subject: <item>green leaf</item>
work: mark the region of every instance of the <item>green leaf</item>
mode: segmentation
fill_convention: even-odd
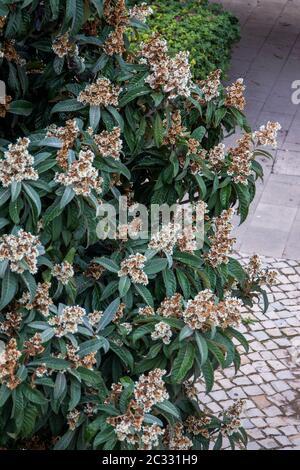
[[[4,384],[2,384],[0,388],[0,408],[3,407],[10,396],[11,394],[11,390]]]
[[[33,108],[32,104],[28,101],[22,100],[17,100],[10,103],[8,112],[12,114],[14,114],[22,116],[29,116],[32,112]]]
[[[173,271],[169,269],[167,269],[163,271],[163,278],[166,290],[166,293],[167,297],[171,297],[176,293],[177,283],[176,278]]]
[[[108,307],[104,311],[100,321],[98,331],[102,330],[110,323],[111,323],[114,318],[117,311],[120,305],[120,299],[118,296],[116,299],[112,301]]]
[[[72,200],[75,196],[75,193],[72,187],[71,186],[67,186],[65,189],[61,199],[59,207],[62,209],[68,205]]]
[[[81,358],[89,354],[97,351],[105,346],[109,346],[108,344],[106,345],[107,341],[106,339],[101,337],[101,338],[94,339],[86,341],[82,343],[81,344],[78,353],[79,357]]]
[[[138,293],[149,306],[153,307],[154,305],[154,301],[151,293],[149,289],[145,286],[141,284],[134,284],[134,286],[136,290]]]
[[[36,294],[36,289],[37,287],[35,279],[33,275],[28,271],[24,271],[21,275],[21,277],[29,292],[31,301],[33,300]]]
[[[124,297],[127,293],[130,288],[131,284],[131,282],[128,276],[122,276],[119,281],[119,293],[121,297]]]
[[[99,387],[103,386],[105,387],[103,379],[100,371],[96,371],[88,369],[83,367],[78,367],[77,370],[82,380],[88,384],[92,386]]]
[[[7,269],[4,276],[2,281],[1,292],[0,306],[0,310],[4,309],[13,299],[16,293],[18,288],[18,284],[16,275],[12,273],[9,269]]]
[[[124,94],[119,101],[119,106],[122,108],[126,106],[129,103],[134,100],[138,97],[148,94],[151,92],[149,88],[144,86],[135,87],[131,90],[127,91],[128,92]]]
[[[71,398],[69,402],[68,410],[70,411],[72,410],[77,406],[80,401],[81,397],[81,385],[79,381],[74,378],[71,378],[70,383],[70,396]]]
[[[101,116],[101,111],[100,106],[90,106],[89,113],[89,123],[93,130],[95,131],[97,128],[99,124]]]
[[[70,99],[58,103],[52,108],[51,113],[52,114],[60,112],[71,112],[80,110],[84,108],[86,106],[75,99]]]
[[[202,142],[204,135],[205,137],[206,132],[206,128],[202,126],[201,126],[197,128],[192,132],[191,137],[198,140],[200,142]]]
[[[101,257],[103,258],[95,258],[94,261],[95,263],[99,264],[109,271],[114,273],[118,273],[120,269],[120,268],[116,262],[109,258]]]
[[[156,113],[156,115],[154,121],[154,139],[156,147],[158,148],[162,145],[164,136],[164,129],[162,120],[159,113]]]
[[[116,354],[121,360],[124,364],[126,366],[133,370],[134,359],[130,351],[123,347],[121,347],[111,341],[110,342],[110,350]]]
[[[206,340],[197,330],[195,333],[195,337],[198,350],[200,355],[199,362],[201,366],[207,361],[208,355],[208,348]]]
[[[209,360],[208,360],[202,365],[201,370],[205,381],[206,387],[206,391],[208,394],[212,390],[214,382],[214,372],[211,364]]]
[[[23,387],[23,391],[24,395],[30,402],[40,405],[44,405],[48,403],[48,401],[47,399],[39,390],[32,388],[28,385],[27,385]]]
[[[5,204],[10,197],[11,193],[10,188],[0,188],[0,207]]]
[[[65,374],[61,372],[59,372],[56,377],[53,393],[54,400],[59,400],[65,392],[67,384],[66,381]]]
[[[152,275],[162,271],[166,268],[168,264],[168,260],[167,259],[155,257],[146,262],[145,267],[144,265],[143,271],[148,275]]]
[[[223,352],[221,351],[215,342],[207,339],[207,345],[209,352],[211,352],[215,358],[222,368],[224,368],[225,360]]]
[[[183,382],[186,377],[187,373],[189,372],[193,365],[195,356],[195,350],[193,344],[190,342],[188,342],[180,348],[178,353],[174,361],[171,373],[171,378],[173,383],[179,383]]]
[[[54,447],[54,450],[63,450],[67,449],[70,445],[75,434],[75,431],[71,430],[68,430],[57,442]]]
[[[179,269],[176,269],[176,274],[178,281],[179,284],[185,298],[186,299],[190,298],[191,294],[190,285],[190,283],[187,277],[183,271]]]
[[[176,419],[181,420],[181,417],[180,412],[175,405],[168,400],[165,400],[165,401],[158,403],[155,404],[155,408],[156,408],[171,415],[175,417]]]

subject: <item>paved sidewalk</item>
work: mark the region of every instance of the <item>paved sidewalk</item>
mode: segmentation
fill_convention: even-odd
[[[247,87],[246,95],[247,101],[246,114],[253,126],[257,127],[269,120],[278,121],[282,126],[275,162],[268,160],[262,162],[265,169],[265,180],[263,184],[259,184],[256,198],[248,221],[237,230],[238,243],[235,248],[245,253],[256,253],[281,258],[300,259],[300,105],[292,104],[292,82],[300,79],[300,0],[219,0],[226,9],[230,10],[239,17],[242,27],[242,39],[234,50],[230,75],[231,81],[243,76]]]
[[[233,367],[216,373],[216,382],[211,393],[206,396],[203,385],[199,390],[199,401],[215,414],[220,412],[232,404],[237,398],[245,399],[245,410],[242,416],[242,422],[247,432],[249,439],[248,450],[265,449],[279,449],[284,450],[295,449],[300,450],[300,297],[300,262],[285,260],[279,260],[263,257],[264,264],[272,269],[279,271],[278,284],[270,289],[269,294],[270,308],[266,314],[262,313],[261,308],[257,305],[252,310],[244,313],[245,324],[240,329],[245,335],[250,345],[250,352],[246,355],[242,355],[242,366],[236,376]],[[249,256],[240,256],[242,262],[246,264],[249,260]]]

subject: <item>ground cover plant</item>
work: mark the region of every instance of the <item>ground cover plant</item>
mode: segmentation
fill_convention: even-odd
[[[274,274],[263,270],[256,256],[245,269],[232,255],[231,218],[236,210],[242,223],[246,218],[262,169],[256,159],[259,154],[267,154],[263,146],[274,145],[279,125],[271,122],[252,133],[244,115],[243,84],[241,80],[226,88],[222,86],[218,69],[202,82],[193,81],[187,52],[171,55],[165,40],[157,34],[151,35],[133,54],[128,37],[133,29],[145,29],[148,6],[126,7],[124,0],[52,0],[45,2],[34,0],[0,0],[0,78],[7,88],[0,105],[0,442],[1,448],[100,449],[191,449],[221,448],[224,437],[228,437],[231,445],[245,445],[247,439],[239,418],[243,403],[239,402],[215,417],[197,399],[197,383],[204,382],[208,391],[212,390],[215,369],[234,365],[239,369],[241,348],[247,352],[247,341],[237,328],[242,320],[241,308],[261,298],[267,303],[263,285],[273,281]],[[151,204],[180,204],[188,199],[204,213],[204,245],[200,249],[195,242],[195,228],[192,223],[179,238],[174,231],[174,220],[146,240],[127,236],[127,229],[137,233],[140,222],[139,215],[132,216],[125,225],[119,225],[116,239],[98,239],[99,209],[106,203],[117,209],[120,196],[126,196],[131,209],[138,203],[150,208]],[[234,147],[227,149],[222,143],[224,136],[238,128],[243,129],[243,135]]]
[[[151,31],[156,31],[163,35],[167,40],[171,52],[176,53],[182,50],[186,50],[190,51],[190,63],[192,72],[195,79],[205,79],[209,73],[213,72],[217,68],[221,69],[225,75],[230,62],[231,47],[238,40],[240,31],[238,21],[231,13],[226,11],[218,4],[205,1],[190,1],[168,0],[164,1],[155,0],[148,2],[151,6],[153,13],[147,21]],[[150,33],[146,31],[136,31],[131,36],[132,45],[138,45],[141,39],[146,40]]]

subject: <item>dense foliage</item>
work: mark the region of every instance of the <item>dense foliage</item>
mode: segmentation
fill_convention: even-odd
[[[231,13],[224,11],[219,4],[213,4],[206,1],[153,0],[149,3],[153,10],[154,14],[147,20],[151,31],[156,31],[162,34],[167,40],[171,51],[176,53],[182,50],[187,50],[191,52],[190,60],[193,76],[197,79],[204,79],[211,72],[218,68],[225,72],[228,68],[232,45],[239,39],[239,25],[237,20]],[[137,37],[133,35],[132,41],[134,44],[142,38],[147,38],[148,32],[138,32]]]
[[[247,342],[235,327],[241,322],[241,303],[249,305],[264,292],[261,285],[273,276],[262,271],[255,257],[246,270],[231,255],[230,219],[236,206],[242,222],[246,217],[262,167],[255,161],[257,145],[273,143],[278,125],[270,123],[252,135],[242,111],[244,104],[241,80],[226,90],[221,85],[218,71],[198,85],[193,83],[186,53],[171,57],[163,40],[155,35],[134,55],[128,51],[127,33],[133,28],[145,29],[146,6],[128,11],[123,0],[19,0],[0,0],[0,79],[6,83],[6,99],[0,106],[0,383],[0,445],[7,448],[148,449],[152,447],[177,449],[221,447],[223,437],[228,436],[232,445],[247,442],[238,417],[242,404],[236,404],[219,416],[211,416],[198,400],[194,385],[204,381],[208,391],[212,389],[215,369],[240,364],[239,343],[247,350]],[[127,195],[130,204],[173,203],[189,199],[205,210],[205,241],[203,249],[196,249],[192,241],[193,227],[179,239],[164,231],[152,240],[116,239],[99,240],[96,233],[97,209],[104,201],[117,207],[120,195]],[[246,132],[235,148],[226,151],[221,143],[225,134],[232,132],[238,125]],[[128,225],[139,221],[137,215]]]

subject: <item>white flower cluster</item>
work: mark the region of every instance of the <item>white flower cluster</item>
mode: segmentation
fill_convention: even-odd
[[[158,89],[162,88],[165,93],[169,93],[169,98],[174,99],[179,96],[189,97],[191,93],[191,73],[189,61],[189,52],[179,52],[176,56],[172,58],[168,56],[168,47],[166,41],[162,39],[156,34],[154,34],[147,43],[143,43],[141,53],[142,61],[149,65],[151,73],[145,80],[153,89]]]
[[[93,152],[89,150],[80,150],[78,160],[72,162],[65,173],[56,173],[55,177],[55,181],[65,186],[72,186],[73,189],[76,195],[89,196],[93,189],[99,195],[102,191],[103,178],[99,176],[99,173],[97,169],[92,166],[95,156]]]
[[[78,329],[78,325],[83,324],[83,318],[86,314],[85,310],[78,306],[67,306],[62,310],[61,314],[56,316],[49,319],[49,324],[54,327],[56,337],[62,337],[70,333],[77,333]]]
[[[28,147],[30,143],[30,140],[26,138],[19,138],[15,144],[10,144],[7,151],[4,154],[4,159],[0,161],[0,180],[3,186],[6,187],[10,186],[14,182],[20,182],[24,180],[38,180],[38,173],[34,170],[33,166],[34,162],[34,158],[30,155],[28,151]]]
[[[131,255],[127,258],[121,262],[121,268],[118,273],[119,278],[120,277],[129,275],[132,279],[134,283],[148,285],[148,276],[144,273],[143,269],[147,258],[143,255],[139,253],[135,254]]]
[[[30,233],[26,232],[22,229],[20,229],[17,235],[8,235],[6,234],[0,237],[0,261],[8,260],[10,263],[10,268],[12,272],[22,273],[28,269],[34,275],[37,271],[37,259],[40,254],[40,250],[42,246],[37,236],[35,236]]]
[[[164,401],[169,399],[169,395],[166,389],[165,384],[162,378],[166,373],[166,371],[159,369],[155,369],[149,372],[147,376],[143,374],[139,378],[139,380],[135,383],[134,394],[135,399],[138,405],[140,405],[147,414],[155,404],[160,403]]]
[[[60,264],[55,264],[52,270],[52,275],[60,282],[64,285],[67,285],[69,281],[74,275],[74,271],[73,267],[69,262],[65,261],[64,261]]]
[[[161,339],[164,344],[170,344],[172,335],[172,331],[170,325],[162,321],[162,322],[157,323],[155,326],[155,330],[152,332],[151,337],[153,340],[157,340]]]

